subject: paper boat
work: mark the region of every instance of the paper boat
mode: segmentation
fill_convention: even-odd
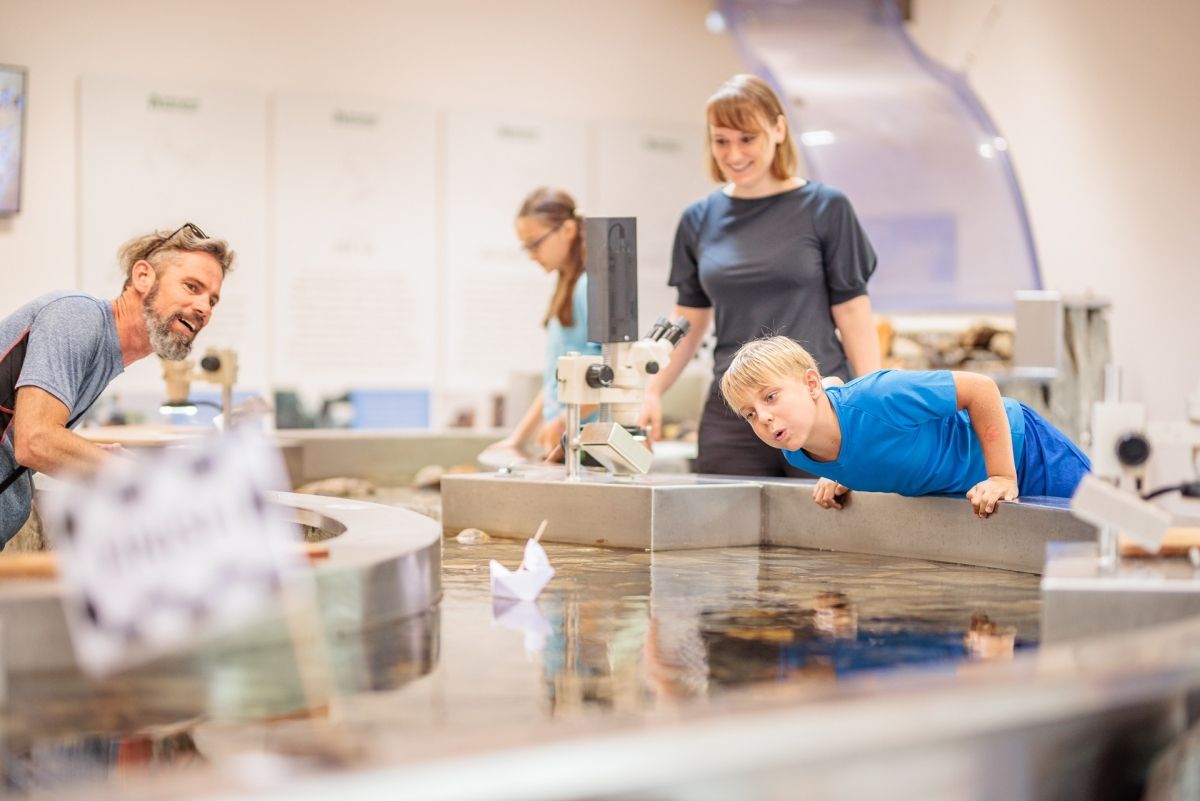
[[[509,598],[526,601],[534,600],[554,575],[555,571],[549,562],[546,552],[536,540],[532,539],[526,543],[524,559],[516,571],[510,571],[494,559],[490,561],[491,581],[491,592],[494,597]]]

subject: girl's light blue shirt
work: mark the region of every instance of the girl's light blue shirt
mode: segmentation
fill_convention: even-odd
[[[557,417],[562,411],[557,399],[557,358],[573,351],[587,355],[601,353],[601,345],[587,341],[587,277],[584,273],[577,282],[572,297],[574,326],[564,327],[557,317],[552,317],[547,326],[547,332],[543,381],[543,421],[548,422]]]

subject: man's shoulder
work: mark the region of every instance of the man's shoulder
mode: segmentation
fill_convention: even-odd
[[[90,309],[95,309],[103,314],[102,302],[88,294],[76,291],[56,291],[41,295],[25,303],[0,319],[0,333],[15,335],[34,326],[42,319],[49,319],[60,312],[66,315],[87,316]],[[43,318],[43,314],[48,310],[50,314]]]
[[[56,291],[40,296],[33,303],[32,325],[56,325],[61,321],[67,321],[76,325],[81,322],[89,320],[97,322],[101,322],[107,319],[108,302],[84,292],[78,291]]]
[[[32,302],[41,310],[49,306],[67,306],[79,308],[92,308],[103,309],[109,302],[85,292],[77,290],[58,290],[41,295]]]

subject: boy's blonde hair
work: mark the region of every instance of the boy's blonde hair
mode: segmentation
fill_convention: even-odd
[[[793,340],[783,336],[771,336],[747,342],[738,349],[720,382],[720,390],[728,406],[736,411],[741,403],[778,379],[788,377],[800,378],[808,370],[819,371],[817,363],[808,351]]]

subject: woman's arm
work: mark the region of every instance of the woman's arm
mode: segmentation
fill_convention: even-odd
[[[672,385],[693,357],[707,333],[713,318],[713,309],[709,307],[695,307],[675,306],[672,319],[682,316],[692,325],[689,333],[679,341],[670,355],[669,363],[666,368],[658,373],[648,386],[639,419],[639,425],[648,429],[648,435],[651,441],[656,441],[661,438],[661,397]]]
[[[840,333],[843,346],[855,376],[860,376],[880,370],[882,365],[878,336],[872,311],[869,296],[864,294],[830,307],[835,325]]]
[[[533,434],[541,422],[544,398],[544,390],[539,390],[538,394],[511,434],[503,439],[489,446],[489,450],[493,449],[512,448],[520,450]]]
[[[519,445],[523,445],[533,434],[542,420],[544,401],[544,389],[539,391],[526,413],[521,419],[510,436]]]
[[[966,372],[953,372],[958,408],[966,410],[981,446],[988,478],[971,489],[967,495],[979,517],[986,517],[993,512],[998,502],[1015,500],[1018,496],[1018,486],[1011,431],[999,389],[992,379],[979,374]]]
[[[537,433],[536,442],[543,458],[550,458],[561,444],[561,440],[566,430],[566,410],[540,426]],[[580,409],[580,420],[584,421],[600,408],[600,404],[581,404]]]

